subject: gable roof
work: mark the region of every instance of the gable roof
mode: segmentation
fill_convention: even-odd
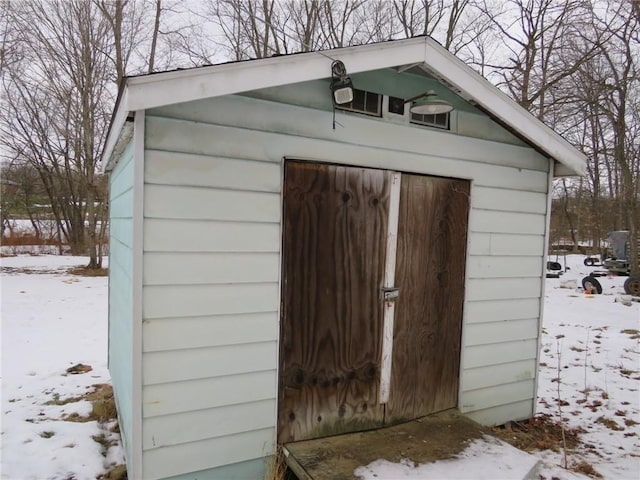
[[[557,133],[541,122],[501,91],[428,36],[316,52],[302,53],[165,72],[127,78],[120,92],[104,152],[108,161],[104,170],[112,169],[112,156],[128,116],[132,112],[201,99],[233,94],[271,87],[326,78],[330,75],[330,65],[333,60],[341,60],[346,66],[349,74],[394,67],[418,67],[437,79],[458,95],[487,113],[493,119],[566,168],[556,169],[556,174],[584,174],[586,167],[586,157]]]

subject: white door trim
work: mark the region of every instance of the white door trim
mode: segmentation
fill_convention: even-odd
[[[395,274],[400,195],[401,179],[401,173],[392,171],[391,176],[390,198],[389,205],[387,241],[384,282],[383,289],[390,289],[395,287]],[[391,376],[394,322],[395,304],[395,298],[386,299],[383,292],[384,309],[382,345],[379,403],[384,404],[388,402],[389,396]]]

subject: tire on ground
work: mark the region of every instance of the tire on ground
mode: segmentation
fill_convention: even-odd
[[[547,269],[550,270],[554,271],[558,271],[562,270],[562,267],[560,263],[558,262],[548,261],[547,264]]]
[[[640,276],[631,276],[624,282],[624,289],[627,294],[635,296],[640,296]]]
[[[602,287],[599,281],[595,277],[591,276],[587,276],[582,279],[582,285],[584,289],[590,293],[595,294],[602,294]]]

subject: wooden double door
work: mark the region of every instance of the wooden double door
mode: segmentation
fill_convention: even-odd
[[[278,441],[282,443],[376,428],[405,421],[456,406],[458,391],[469,189],[468,181],[356,167],[287,161],[285,165],[282,304],[280,343]]]

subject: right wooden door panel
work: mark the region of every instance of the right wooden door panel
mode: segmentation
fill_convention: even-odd
[[[395,313],[390,395],[386,408],[385,423],[391,424],[415,418],[456,406],[458,393],[462,313],[463,305],[469,199],[470,190],[468,181],[407,174],[402,174],[395,280],[401,294],[395,306]]]

